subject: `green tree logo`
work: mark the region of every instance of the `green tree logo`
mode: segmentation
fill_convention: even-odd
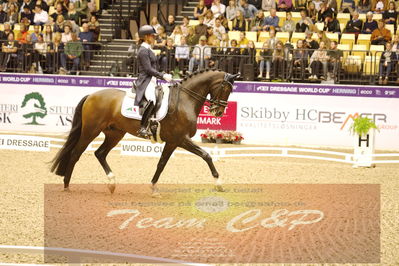
[[[28,125],[41,125],[36,121],[37,117],[42,118],[44,118],[47,114],[47,109],[43,97],[40,93],[36,92],[31,92],[33,93],[26,94],[22,103],[22,108],[27,108],[25,109],[29,112],[28,113],[23,115],[23,117],[27,119],[32,118],[32,121],[29,123],[25,123]]]

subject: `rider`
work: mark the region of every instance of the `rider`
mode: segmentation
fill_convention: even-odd
[[[157,59],[151,47],[155,40],[156,31],[151,25],[145,25],[139,28],[139,36],[142,43],[138,50],[137,54],[138,68],[139,74],[134,86],[136,94],[135,105],[138,105],[144,109],[141,122],[141,127],[138,132],[139,137],[148,138],[152,135],[150,131],[147,130],[148,122],[153,112],[155,106],[156,96],[155,98],[156,79],[162,79],[168,82],[172,81],[172,75],[159,72],[156,69]]]

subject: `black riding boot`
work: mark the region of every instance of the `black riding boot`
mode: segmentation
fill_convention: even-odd
[[[148,123],[151,116],[155,107],[152,101],[150,101],[146,106],[142,116],[141,123],[141,127],[137,133],[138,133],[138,136],[147,139],[151,137],[152,135],[151,131],[148,130]]]

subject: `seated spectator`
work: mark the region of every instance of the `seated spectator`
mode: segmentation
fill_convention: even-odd
[[[56,3],[55,1],[54,6],[57,6],[58,2],[59,3],[62,5],[63,9],[63,13],[66,13],[68,10],[68,5],[69,1],[67,0],[56,0]]]
[[[373,14],[370,10],[366,15],[366,20],[363,25],[362,33],[365,34],[371,34],[374,30],[378,28],[378,23],[374,20],[373,19]]]
[[[151,20],[150,24],[155,30],[157,32],[159,27],[161,26],[158,20],[157,16],[153,16]]]
[[[89,26],[88,23],[83,23],[82,28],[82,30],[79,34],[79,40],[82,42],[83,46],[83,58],[84,60],[83,65],[85,69],[89,68],[92,55],[94,48],[93,50],[94,33],[89,30]]]
[[[165,26],[164,24],[165,33],[169,36],[171,35],[176,25],[174,16],[173,15],[169,15],[168,18],[168,22]]]
[[[64,48],[64,44],[61,41],[61,33],[55,33],[54,35],[54,39],[52,43],[50,43],[50,48],[47,53],[46,57],[48,70],[49,73],[57,73],[59,69],[59,67],[60,57],[63,52]],[[67,71],[63,72],[61,70],[61,73],[65,74],[66,72]]]
[[[326,49],[330,47],[331,45],[331,41],[327,36],[326,32],[324,31],[321,31],[317,32],[319,44],[320,42],[324,42],[324,45]]]
[[[384,20],[379,20],[378,23],[378,28],[373,31],[371,37],[371,44],[376,45],[385,45],[386,43],[391,41],[391,33],[387,28],[386,30]]]
[[[263,78],[264,69],[266,68],[266,75],[265,77],[268,81],[270,78],[270,71],[272,59],[273,51],[269,46],[269,41],[268,43],[267,41],[263,43],[262,49],[260,53],[259,60],[259,70],[260,72],[258,78]]]
[[[199,17],[199,24],[195,26],[194,31],[195,37],[194,42],[195,40],[195,44],[193,45],[197,45],[201,36],[205,36],[207,33],[207,25],[204,24],[204,17],[200,16],[202,17]],[[193,46],[192,44],[191,46]]]
[[[39,25],[34,25],[34,31],[31,35],[32,44],[33,43],[34,43],[38,41],[38,38],[40,34],[41,28]]]
[[[214,68],[219,68],[219,64],[222,54],[222,50],[220,47],[220,40],[216,38],[217,39],[214,39],[212,43],[207,43],[210,44],[212,46],[211,51],[211,57],[209,61],[209,67]]]
[[[207,39],[207,43],[208,45],[212,45],[212,43],[213,43],[216,38],[217,40],[217,36],[214,34],[213,29],[212,27],[208,27],[207,29],[207,33],[206,35]]]
[[[273,49],[275,49],[276,45],[279,41],[280,40],[276,37],[276,33],[275,29],[272,28],[269,32],[269,40],[267,40],[268,43],[270,48]]]
[[[49,43],[51,43],[53,40],[53,33],[51,25],[45,25],[43,36],[44,42]]]
[[[251,21],[251,25],[250,27],[251,31],[260,31],[262,30],[265,18],[264,13],[262,10],[259,10],[256,17]]]
[[[290,36],[291,36],[295,29],[295,23],[292,19],[292,15],[291,12],[287,12],[286,15],[286,20],[284,22],[282,28],[281,26],[281,31],[284,32],[289,32]]]
[[[73,64],[71,69],[70,72],[72,74],[76,74],[79,68],[80,61],[80,57],[83,51],[83,47],[81,42],[78,41],[76,33],[71,33],[71,40],[68,41],[65,45],[64,52],[60,54],[60,58],[61,66],[60,71],[66,73],[68,72],[67,63],[67,59],[72,60]]]
[[[190,46],[195,46],[197,42],[195,41],[198,39],[200,39],[196,37],[194,27],[189,27],[188,29],[188,33],[186,37],[185,36],[186,44]]]
[[[97,42],[99,40],[100,30],[100,24],[97,19],[97,16],[93,15],[92,15],[88,23],[89,29],[92,33],[93,31],[93,42]]]
[[[351,13],[353,12],[355,8],[355,4],[354,0],[342,0],[341,4],[341,8],[340,8],[339,12],[347,13]]]
[[[362,13],[366,13],[370,11],[370,0],[359,0],[357,4],[357,10],[358,12],[364,14]]]
[[[246,37],[246,36],[245,32],[240,32],[238,43],[238,47],[245,48],[246,48],[249,42],[249,41]]]
[[[205,16],[206,10],[207,12],[207,7],[205,5],[204,0],[200,0],[198,4],[194,9],[194,14],[193,14],[195,19],[199,19],[199,17],[204,16]]]
[[[236,5],[236,1],[234,0],[230,0],[229,3],[229,4],[226,9],[226,18],[230,21],[234,20],[236,16],[236,11],[240,8]]]
[[[385,4],[383,0],[377,0],[377,1],[373,10],[375,13],[379,14],[383,13],[386,8],[385,9]]]
[[[395,25],[395,31],[396,29],[398,13],[396,10],[396,6],[394,2],[390,2],[389,5],[389,9],[383,12],[383,18],[386,24],[391,24]]]
[[[303,40],[298,40],[297,43],[296,48],[293,53],[293,65],[294,69],[300,68],[300,76],[301,80],[305,80],[304,79],[305,68],[307,67],[308,55],[308,51],[306,50],[305,49]]]
[[[34,12],[33,14],[31,10],[30,10],[28,5],[25,5],[23,8],[23,10],[20,15],[20,20],[21,24],[24,18],[25,18],[29,21],[29,25],[33,25],[34,19]]]
[[[304,45],[305,49],[308,49],[308,53],[311,57],[314,51],[315,50],[319,48],[319,43],[316,41],[312,39],[312,37],[313,33],[310,31],[308,31],[304,34],[306,34],[306,37],[304,41]]]
[[[275,30],[277,30],[279,29],[279,18],[276,13],[276,10],[274,9],[272,9],[270,10],[270,14],[267,18],[266,16],[263,27],[263,30],[269,31],[272,26]]]
[[[45,68],[47,50],[48,44],[44,42],[43,35],[41,34],[39,34],[37,42],[34,43],[34,62],[33,64],[37,70],[37,73],[42,74],[46,71],[47,71]]]
[[[283,72],[285,65],[285,57],[284,46],[282,42],[280,41],[279,40],[276,44],[273,54],[272,59],[273,73],[273,77],[276,79],[283,79],[284,77]]]
[[[239,68],[240,56],[241,53],[236,40],[232,39],[230,43],[230,48],[226,49],[228,50],[223,50],[224,52],[224,59],[221,63],[220,61],[221,68],[225,71],[229,73],[237,73]]]
[[[23,11],[26,6],[30,11],[34,10],[36,1],[32,0],[23,0],[22,3],[21,7],[20,8],[22,14],[22,9]]]
[[[68,5],[68,11],[65,15],[65,20],[70,21],[74,21],[78,26],[80,23],[80,14],[76,11],[74,2],[73,4],[71,1]]]
[[[311,19],[313,23],[316,23],[317,22],[317,18],[318,10],[316,10],[316,6],[315,6],[314,2],[309,2],[307,10],[307,14],[310,19]]]
[[[323,31],[328,32],[336,33],[340,33],[341,32],[340,27],[340,25],[337,19],[332,17],[331,15],[327,15],[327,17],[325,18]]]
[[[254,5],[250,4],[249,4],[247,0],[240,0],[241,8],[243,10],[243,14],[244,18],[250,20],[254,19],[256,15],[258,10],[257,9]]]
[[[195,65],[199,67],[199,69],[203,69],[208,66],[210,58],[211,58],[211,51],[210,47],[206,45],[207,40],[206,36],[201,36],[199,40],[199,44],[197,44],[194,48],[192,52],[192,56],[189,62],[189,73],[193,73]]]
[[[266,11],[270,11],[272,9],[276,9],[276,1],[274,0],[262,0],[262,10]]]
[[[187,36],[188,32],[188,28],[190,27],[189,22],[190,24],[190,18],[189,20],[188,16],[184,16],[183,19],[183,24],[181,26],[182,34],[185,36]]]
[[[359,34],[361,31],[363,25],[363,21],[359,19],[359,13],[356,11],[355,10],[352,14],[352,19],[348,21],[344,30],[345,33],[354,33]]]
[[[37,25],[43,25],[47,23],[49,19],[48,13],[44,10],[42,8],[40,5],[36,5],[35,7],[34,24]]]
[[[46,2],[47,1],[40,0],[36,0],[35,5],[35,6],[39,5],[40,6],[42,10],[46,11],[47,14],[49,10],[49,7]]]
[[[262,8],[262,0],[248,0],[247,2],[252,5],[259,10]]]
[[[325,6],[333,11],[333,13],[338,13],[337,2],[336,0],[326,0],[325,2]]]
[[[206,9],[211,9],[212,3],[214,0],[206,0],[204,2],[206,7],[208,8]]]
[[[303,10],[306,10],[307,9],[307,5],[308,1],[304,0],[295,0],[295,7],[297,12],[299,12]]]
[[[204,19],[204,24],[208,26],[209,27],[213,27],[214,25],[214,21],[215,21],[212,11],[209,9],[206,13]]]
[[[17,41],[15,41],[14,37],[14,33],[10,32],[7,36],[7,41],[2,44],[2,50],[1,48],[2,53],[0,53],[0,72],[3,72],[7,70],[8,63],[13,59],[17,58],[17,54],[19,46]],[[15,68],[15,65],[10,67]]]
[[[65,20],[66,12],[63,11],[63,7],[61,3],[58,3],[55,8],[55,12],[49,16],[52,18],[53,22],[56,22],[59,15],[63,16]]]
[[[18,60],[23,63],[22,64],[22,72],[28,73],[26,72],[36,73],[35,69],[32,68],[33,56],[34,49],[33,48],[33,44],[31,41],[31,35],[27,34],[26,38],[24,43],[20,43],[20,51],[18,55]]]
[[[62,38],[61,36],[61,41],[65,44],[71,41],[72,39],[72,35],[71,26],[68,24],[67,23],[64,27],[64,32],[61,34]]]
[[[14,33],[11,29],[11,25],[10,24],[6,22],[5,24],[4,22],[4,30],[2,31],[0,31],[0,45],[5,41],[7,41],[8,37],[9,34],[11,33],[15,34]]]
[[[330,44],[330,49],[327,53],[327,57],[328,63],[327,67],[328,69],[332,69],[332,78],[334,78],[338,76],[338,72],[341,67],[341,63],[343,59],[343,53],[342,51],[338,49],[338,46],[336,41],[332,41]]]
[[[241,10],[237,10],[235,19],[233,20],[232,25],[232,30],[235,31],[246,31],[246,21]]]
[[[88,4],[88,1],[86,0],[77,0],[74,2],[76,11],[81,17],[83,19],[86,21],[89,19],[90,19],[91,15]]]
[[[171,73],[175,68],[175,49],[174,45],[173,40],[172,38],[167,38],[166,46],[162,48],[160,56],[160,64],[162,71],[166,72],[167,73]]]
[[[7,13],[3,10],[3,6],[1,3],[0,5],[0,24],[4,24],[7,20]]]
[[[390,49],[392,48],[390,43],[388,41],[385,45],[385,51],[382,53],[379,64],[379,84],[382,85],[382,84],[386,85],[388,82],[389,76],[391,72],[393,64],[397,61],[396,54]]]
[[[332,9],[327,7],[328,6],[324,3],[322,3],[321,6],[321,8],[318,13],[318,17],[317,18],[319,22],[324,22],[326,17],[328,16],[333,17],[334,13]]]
[[[244,73],[244,68],[248,68],[250,64],[250,68],[255,72],[256,66],[256,53],[257,53],[254,42],[249,40],[246,48],[242,50],[241,54],[240,67],[240,73]]]
[[[20,25],[20,30],[19,34],[17,34],[16,40],[18,41],[21,46],[23,44],[26,43],[27,36],[31,34],[28,33],[28,28],[23,24]]]
[[[181,26],[179,25],[177,25],[174,30],[173,32],[170,36],[171,40],[172,38],[173,43],[175,46],[179,46],[181,44],[180,42],[182,35],[183,37],[183,31],[182,33]]]
[[[221,24],[226,30],[227,32],[229,28],[229,21],[223,16],[219,16],[218,20],[219,18],[221,23]],[[215,21],[216,23],[216,20]]]
[[[66,22],[63,15],[58,15],[56,21],[55,20],[53,31],[56,32],[62,33],[64,32],[64,28],[66,24]]]
[[[288,12],[292,10],[293,6],[292,4],[292,0],[278,0],[277,10],[280,11]]]
[[[166,47],[167,34],[166,34],[163,26],[160,26],[158,29],[158,34],[155,38],[154,49],[162,49],[165,45]]]
[[[319,78],[323,80],[326,75],[327,71],[327,49],[326,51],[324,42],[320,42],[319,47],[320,48],[315,51],[314,51],[310,59],[311,76],[308,78],[311,80],[315,80]]]
[[[222,40],[222,35],[227,32],[226,31],[226,30],[224,26],[222,26],[220,19],[221,18],[217,18],[216,20],[215,18],[215,24],[213,28],[214,35],[220,40]]]
[[[183,36],[182,35],[180,42],[181,43],[179,47],[178,45],[175,50],[175,59],[177,63],[180,75],[183,75],[185,71],[185,66],[187,66],[189,61],[190,52],[190,48],[189,47],[186,43],[186,38]]]
[[[217,18],[221,15],[225,15],[224,14],[226,11],[226,6],[219,1],[221,0],[214,0],[212,4],[211,10],[213,13],[215,18]]]
[[[313,23],[311,19],[308,16],[307,18],[307,14],[306,10],[301,10],[300,12],[301,18],[296,25],[296,32],[306,32]]]
[[[18,12],[18,8],[16,4],[10,4],[8,8],[7,13],[6,22],[7,22],[12,26],[17,23],[18,23],[18,16],[19,16]]]

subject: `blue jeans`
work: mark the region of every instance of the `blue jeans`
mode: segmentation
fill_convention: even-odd
[[[62,67],[64,68],[67,69],[67,62],[68,56],[64,53],[62,53],[60,57],[61,68]],[[77,57],[73,59],[70,59],[73,61],[73,65],[71,71],[75,71],[79,69],[78,68],[80,63],[80,59],[81,58]]]
[[[209,62],[209,60],[207,59],[203,60],[199,59],[197,59],[194,57],[192,57],[189,62],[189,72],[193,72],[194,71],[194,67],[199,65],[199,69],[203,69],[205,64],[206,67],[207,66]]]
[[[388,63],[386,67],[385,67],[383,62],[380,62],[379,69],[379,74],[380,72],[379,76],[381,77],[386,76],[384,77],[389,77],[391,71],[392,65],[392,63]],[[385,76],[384,73],[384,68],[385,70]]]
[[[271,61],[269,60],[261,60],[260,63],[260,67],[259,65],[260,71],[261,76],[263,73],[264,68],[266,65],[266,72],[269,73],[270,73]]]

